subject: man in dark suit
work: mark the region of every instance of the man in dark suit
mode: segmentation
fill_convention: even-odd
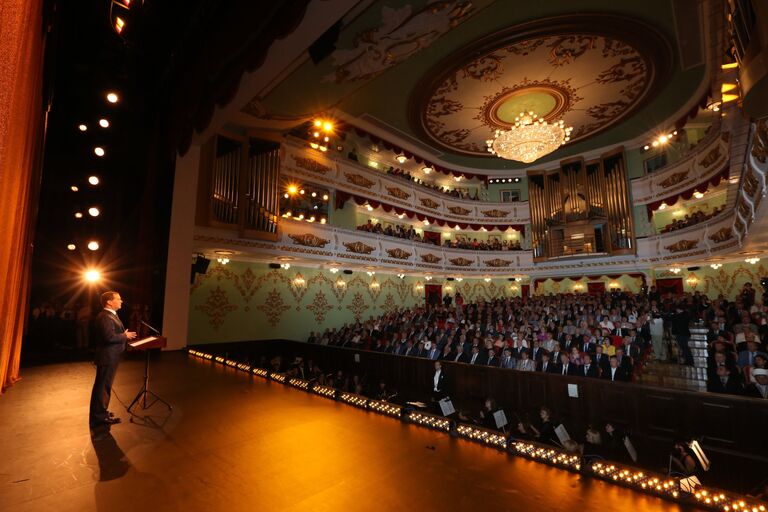
[[[599,345],[595,347],[595,354],[593,359],[595,364],[602,370],[602,373],[605,373],[608,369],[610,367],[608,355],[603,353],[603,346]]]
[[[441,361],[437,361],[434,363],[435,371],[432,381],[433,389],[433,397],[435,401],[437,401],[443,398],[447,395],[446,382],[446,376],[442,369]]]
[[[591,356],[587,353],[582,355],[583,361],[583,365],[580,365],[578,375],[586,377],[595,378],[599,377],[599,373],[597,365],[593,363]]]
[[[550,357],[548,353],[544,352],[541,357],[541,359],[537,366],[537,371],[545,373],[555,373],[557,370],[557,365],[550,361]]]
[[[619,367],[618,360],[616,356],[610,356],[610,365],[607,371],[602,374],[602,378],[613,382],[618,381],[625,382],[629,380],[629,377],[621,367]]]
[[[578,375],[577,365],[571,363],[567,354],[563,352],[560,352],[560,363],[557,368],[557,373],[561,375]]]
[[[456,348],[456,352],[452,359],[454,362],[458,362],[465,363],[469,362],[469,356],[465,353],[463,348],[463,344],[459,343]]]
[[[97,369],[90,402],[89,425],[93,428],[103,425],[108,425],[120,423],[120,419],[113,416],[108,410],[112,386],[118,365],[120,354],[125,350],[126,342],[135,338],[137,334],[124,328],[123,324],[117,315],[117,311],[121,308],[122,300],[118,292],[109,291],[102,294],[101,301],[103,309],[96,318],[96,332],[97,338],[95,356],[95,362]]]

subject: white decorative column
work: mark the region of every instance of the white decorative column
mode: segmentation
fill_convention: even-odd
[[[185,155],[176,159],[172,206],[166,275],[163,321],[163,333],[168,339],[167,350],[177,350],[186,347],[189,321],[190,277],[193,248],[198,177],[200,162],[200,146],[192,146]]]

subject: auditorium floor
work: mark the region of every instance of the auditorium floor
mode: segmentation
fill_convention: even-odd
[[[100,440],[91,440],[87,423],[89,393],[95,369],[84,362],[24,369],[23,379],[0,398],[0,510],[25,511],[212,511],[267,510],[271,511],[446,510],[509,510],[584,511],[597,510],[668,511],[683,510],[675,504],[522,459],[510,458],[494,450],[328,400],[217,365],[190,359],[182,353],[165,353],[153,362],[151,388],[175,406],[170,416],[158,405],[149,410],[154,425],[129,423],[124,407],[113,398],[112,409],[124,420]],[[141,385],[143,362],[135,360],[121,363],[114,388],[126,406]]]

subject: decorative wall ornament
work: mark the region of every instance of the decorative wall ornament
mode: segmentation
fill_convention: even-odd
[[[658,185],[664,188],[667,188],[678,184],[685,180],[689,174],[688,170],[675,173],[669,176],[664,180],[659,182]]]
[[[412,254],[400,248],[395,248],[393,249],[387,249],[386,251],[389,256],[396,259],[406,259],[410,258]]]
[[[512,261],[497,258],[496,259],[488,260],[485,261],[485,264],[490,267],[506,267],[510,265]]]
[[[494,218],[502,218],[508,216],[510,212],[508,211],[504,211],[496,209],[491,209],[493,210],[481,211],[481,212],[485,217]]]
[[[385,297],[385,300],[381,307],[386,313],[392,313],[398,310],[398,303],[394,299],[392,295],[388,293]]]
[[[431,209],[435,209],[439,207],[439,203],[429,198],[419,198],[419,200],[423,206],[424,206]]]
[[[210,325],[216,330],[224,323],[224,318],[231,312],[238,309],[238,305],[230,304],[225,290],[222,290],[220,286],[216,286],[210,293],[204,304],[198,305],[195,308],[208,316]]]
[[[318,325],[320,325],[324,322],[326,314],[334,308],[328,302],[325,295],[322,291],[317,291],[312,302],[305,307],[312,312]]]
[[[319,247],[323,248],[326,244],[330,243],[330,240],[319,237],[313,234],[308,233],[299,235],[289,234],[288,236],[293,240],[295,244],[312,247]]]
[[[375,182],[364,177],[358,174],[344,173],[344,175],[346,178],[347,182],[364,188],[369,189],[375,184]]]
[[[371,254],[376,248],[361,242],[357,241],[355,242],[348,242],[343,244],[347,249],[347,251],[359,254]]]
[[[346,306],[346,309],[350,310],[354,316],[356,322],[361,321],[362,316],[369,307],[366,303],[361,293],[356,292],[353,297],[352,302]]]
[[[451,259],[449,260],[453,265],[460,266],[468,266],[470,265],[475,261],[461,257],[457,258]]]
[[[713,164],[720,158],[720,152],[721,150],[720,145],[716,145],[715,147],[710,150],[700,162],[700,165],[706,168],[710,167]]]
[[[269,292],[263,304],[257,306],[257,309],[263,312],[266,316],[268,322],[272,327],[276,327],[280,321],[283,313],[292,308],[283,301],[281,296],[277,289],[274,289]]]
[[[397,187],[385,187],[389,195],[395,197],[399,199],[406,200],[410,197],[410,194],[403,190]]]
[[[383,6],[381,13],[381,22],[379,26],[362,31],[355,36],[352,48],[338,48],[331,54],[335,71],[323,77],[323,82],[340,83],[367,80],[375,77],[434,43],[438,38],[467,19],[473,8],[471,1],[452,0],[448,1],[430,2],[416,11],[409,4],[399,8]]]
[[[296,167],[302,168],[310,171],[324,175],[332,170],[329,166],[324,165],[312,159],[295,155],[292,155],[292,157],[295,162]]]
[[[419,255],[423,262],[434,264],[440,263],[439,262],[443,259],[439,257],[430,253],[426,254]]]
[[[449,212],[453,213],[455,215],[463,216],[467,216],[472,210],[457,206],[451,206],[447,208]]]
[[[250,311],[250,302],[257,291],[259,287],[255,286],[256,282],[256,276],[249,266],[243,272],[235,282],[234,284],[243,299],[245,303],[244,309],[245,313]]]
[[[728,227],[724,227],[717,231],[709,237],[713,242],[717,243],[721,243],[732,238],[733,236],[733,231],[731,226],[726,226]]]
[[[336,298],[338,302],[342,301],[346,294],[347,290],[347,286],[337,286],[335,281],[332,280],[325,276],[323,272],[318,271],[314,276],[307,281],[307,286],[312,286],[325,287],[331,290],[331,291]]]
[[[673,244],[663,247],[671,252],[681,252],[685,251],[690,250],[698,246],[699,240],[680,240]]]

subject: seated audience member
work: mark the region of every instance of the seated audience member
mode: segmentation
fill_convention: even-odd
[[[535,371],[535,366],[533,361],[529,358],[528,351],[524,349],[520,353],[520,359],[517,364],[517,371]]]
[[[564,352],[560,352],[560,363],[557,369],[557,374],[562,375],[568,376],[577,374],[577,365],[570,363],[569,355]]]
[[[545,373],[555,373],[557,370],[556,366],[550,362],[550,357],[548,353],[543,353],[541,359],[537,366],[537,371]]]
[[[609,356],[604,353],[604,347],[601,345],[596,345],[595,350],[595,354],[593,358],[594,363],[598,366],[603,373],[610,367],[609,360]]]
[[[569,362],[575,366],[579,366],[583,364],[583,360],[580,352],[578,346],[572,346],[569,356]]]
[[[755,398],[768,399],[768,370],[760,368],[752,369],[751,375],[755,382],[748,385],[745,391],[745,395],[751,397]]]
[[[495,420],[493,415],[498,409],[495,402],[492,398],[487,398],[484,403],[479,413],[479,417],[480,419],[478,423],[482,426],[488,429],[497,429],[496,425]]]
[[[545,407],[541,407],[539,414],[541,422],[538,428],[534,428],[531,424],[531,429],[533,432],[534,436],[538,441],[546,444],[557,445],[559,446],[559,441],[555,432],[555,428],[552,421],[550,408]]]
[[[587,352],[583,356],[583,365],[580,366],[578,375],[585,377],[594,378],[599,378],[599,368],[592,361],[591,357]]]
[[[761,355],[766,358],[766,353],[759,351],[759,343],[756,339],[752,338],[746,343],[746,350],[739,352],[738,363],[739,367],[742,368],[749,366],[754,366],[754,360],[757,355]]]
[[[516,369],[517,363],[515,359],[512,355],[512,349],[508,347],[504,349],[504,352],[501,360],[500,367],[508,369]]]
[[[602,374],[602,378],[613,382],[618,381],[625,382],[629,380],[629,378],[625,371],[618,366],[618,360],[617,356],[611,356],[609,362],[609,367],[607,371]]]

